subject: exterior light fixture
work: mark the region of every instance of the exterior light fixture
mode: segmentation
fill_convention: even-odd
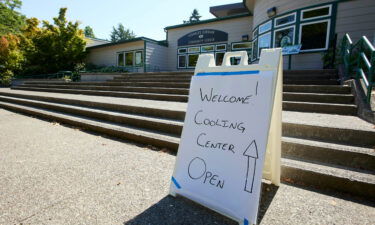
[[[267,14],[269,18],[270,18],[276,15],[276,7],[271,7],[273,8],[269,8],[267,11]]]
[[[242,35],[242,41],[248,41],[249,39],[249,35]]]

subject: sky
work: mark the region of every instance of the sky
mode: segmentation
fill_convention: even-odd
[[[67,16],[68,20],[75,21],[80,21],[82,30],[86,26],[92,26],[96,38],[106,39],[110,40],[110,34],[113,26],[117,26],[120,23],[131,30],[138,36],[143,36],[157,40],[165,40],[165,35],[164,28],[168,26],[180,24],[189,18],[194,8],[198,9],[201,16],[201,20],[215,18],[209,11],[209,7],[219,5],[241,2],[243,0],[99,0],[22,0],[23,4],[20,12],[28,17],[35,17],[41,20],[45,20],[52,21],[52,18],[57,16],[60,7],[68,7]]]

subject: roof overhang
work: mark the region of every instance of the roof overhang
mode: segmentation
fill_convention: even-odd
[[[210,7],[210,13],[214,15],[215,17],[219,18],[229,16],[237,15],[247,13],[249,13],[249,11],[242,1],[241,3],[236,3],[223,5],[215,6]]]
[[[257,0],[243,0],[243,3],[248,10],[252,13],[254,12],[254,8],[255,2]]]

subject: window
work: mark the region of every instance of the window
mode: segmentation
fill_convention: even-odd
[[[133,65],[134,59],[133,61],[134,53],[132,52],[126,52],[125,55],[125,66],[133,66]]]
[[[301,50],[302,51],[326,50],[328,47],[329,36],[330,20],[324,20],[326,21],[322,21],[306,23],[300,25],[299,43],[303,44],[302,45]]]
[[[188,48],[188,53],[199,53],[200,51],[200,47],[192,47]]]
[[[273,26],[278,27],[285,25],[291,24],[295,22],[296,20],[296,13],[291,13],[293,14],[290,14],[276,18],[275,21],[275,25]]]
[[[201,52],[209,52],[214,51],[215,47],[214,49],[214,45],[210,45],[208,46],[202,46],[201,48]]]
[[[266,49],[271,47],[271,32],[270,32],[268,33],[267,33],[263,35],[259,36],[258,43],[258,57],[260,54],[262,49]]]
[[[124,53],[119,53],[117,56],[117,66],[124,66]]]
[[[253,32],[253,33],[252,36],[253,34],[253,39],[257,37],[258,35],[258,29],[256,28]]]
[[[142,53],[144,52],[140,51],[136,51],[138,52],[135,52],[135,66],[142,66],[143,64],[143,55]]]
[[[184,54],[187,53],[187,49],[185,48],[180,48],[182,49],[178,49],[178,53],[180,54]]]
[[[295,26],[292,26],[288,27],[280,29],[274,31],[274,45],[273,45],[275,48],[288,46],[294,44]]]
[[[226,44],[222,44],[220,45],[216,45],[216,51],[225,51],[226,49]]]
[[[269,21],[264,24],[259,26],[259,34],[261,34],[270,30],[271,30],[272,24],[272,20]]]
[[[331,5],[327,5],[329,6],[316,7],[311,9],[302,10],[301,13],[301,20],[313,19],[320,18],[328,16],[332,15],[331,14]]]
[[[237,50],[248,49],[252,47],[252,43],[250,42],[242,42],[238,43],[232,43],[232,50]]]
[[[217,52],[215,55],[215,59],[217,67],[218,66],[222,65],[224,56],[225,54],[225,52]]]
[[[252,59],[253,61],[257,59],[258,55],[257,52],[258,54],[258,46],[257,48],[258,44],[258,39],[255,39],[253,42],[253,48],[252,48],[253,50],[252,55]]]
[[[186,55],[179,55],[178,58],[178,68],[186,68]]]
[[[188,55],[188,67],[195,67],[199,56],[199,54],[192,54]]]

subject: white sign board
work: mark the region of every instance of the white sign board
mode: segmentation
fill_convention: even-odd
[[[276,70],[242,70],[243,71],[209,72],[199,72],[192,78],[188,106],[171,185],[171,194],[184,196],[236,220],[243,224],[256,224],[260,195],[262,173],[267,144],[277,76]]]

